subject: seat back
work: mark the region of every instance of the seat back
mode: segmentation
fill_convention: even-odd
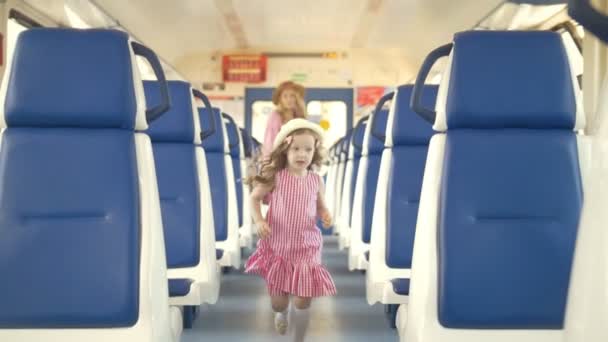
[[[345,143],[349,146],[346,152],[346,159],[344,169],[344,173],[343,186],[341,191],[338,195],[340,198],[340,205],[337,220],[337,229],[339,236],[339,249],[342,250],[350,246],[351,211],[354,197],[355,184],[358,171],[359,160],[361,156],[362,144],[365,130],[369,116],[366,116],[358,121],[355,127]]]
[[[382,147],[384,143],[384,132],[386,124],[386,117],[387,111],[382,109],[388,100],[392,99],[393,91],[380,98],[366,125],[361,148],[361,155],[357,167],[357,173],[354,182],[354,191],[350,215],[350,223],[348,261],[348,266],[350,271],[366,269],[368,264],[368,247],[367,243],[363,241],[364,231],[364,222],[366,208],[370,211],[369,224],[371,228],[371,215],[375,194],[375,186],[378,180],[379,156],[376,164],[369,165],[369,151],[368,146],[370,141],[377,139],[376,135],[380,134],[381,142]],[[367,190],[368,183],[373,183],[373,193]],[[377,121],[383,121],[380,125]]]
[[[86,336],[123,341],[138,339],[153,341],[170,341],[174,339],[170,329],[166,273],[160,214],[149,140],[146,135],[134,132],[147,129],[145,104],[134,52],[145,50],[159,78],[165,82],[159,62],[150,50],[131,41],[124,32],[109,30],[34,29],[23,32],[18,38],[12,65],[8,66],[2,85],[2,123],[8,127],[1,133],[0,156],[0,274],[0,341],[46,340],[81,341]],[[166,99],[161,106],[168,109]],[[164,110],[152,111],[159,115]]]
[[[389,144],[392,143],[391,152],[391,163],[389,169],[387,208],[387,220],[385,240],[385,261],[387,266],[391,268],[410,268],[412,255],[419,200],[427,154],[429,141],[433,133],[431,125],[411,110],[409,105],[413,87],[412,85],[405,85],[399,87],[396,93],[394,115],[392,119],[392,130]],[[426,86],[424,90],[425,97],[424,101],[427,106],[434,107],[437,90],[437,86]]]
[[[353,130],[351,128],[340,142],[338,146],[336,151],[336,155],[338,159],[336,175],[336,183],[334,197],[334,205],[333,212],[335,217],[339,216],[341,205],[341,194],[343,193],[345,173],[346,169],[346,164],[348,153],[348,148]]]
[[[209,110],[205,108],[198,108],[201,126],[205,130],[212,129],[208,126],[215,123],[215,132],[203,141],[202,145],[206,153],[208,166],[209,180],[211,187],[212,199],[214,214],[216,241],[225,241],[228,237],[228,204],[227,181],[227,173],[225,160],[226,148],[225,133],[223,121],[220,110],[216,108]],[[214,115],[214,120],[210,120],[210,115]]]
[[[366,158],[367,167],[363,187],[363,193],[364,205],[362,214],[362,231],[361,240],[365,243],[369,243],[371,238],[372,218],[377,186],[382,152],[384,148],[384,138],[387,122],[388,110],[381,110],[371,116],[372,123],[368,129],[370,133],[367,137],[367,142],[366,147],[363,152],[363,158]],[[374,130],[372,133],[372,127]]]
[[[252,138],[247,131],[243,128],[239,128],[241,137],[243,144],[244,154],[244,158],[249,159],[252,157],[254,147],[253,144]]]
[[[242,146],[240,136],[239,129],[234,120],[230,115],[223,113],[222,115],[226,129],[229,149],[229,154],[232,160],[232,167],[234,176],[238,211],[238,222],[240,228],[243,224],[243,195],[241,162]]]
[[[160,197],[168,268],[191,267],[197,265],[200,260],[200,229],[201,211],[198,175],[195,152],[195,143],[200,144],[200,127],[198,117],[193,116],[192,90],[189,83],[181,81],[169,81],[169,87],[172,104],[169,114],[151,124],[148,133],[152,141]],[[158,103],[158,83],[154,81],[144,81],[144,87],[147,103],[151,105]]]
[[[339,192],[340,196],[343,192],[345,187],[345,181],[346,165],[348,161],[351,148],[351,144],[352,138],[354,131],[354,129],[350,129],[345,136],[345,140],[342,140],[341,145],[339,152],[341,169],[340,170],[340,179]]]
[[[456,35],[445,116],[447,123],[439,228],[440,257],[439,290],[439,319],[444,326],[464,328],[559,329],[563,324],[571,264],[582,202],[582,190],[575,131],[576,107],[573,84],[567,56],[561,40],[557,34],[544,32],[483,34],[471,32]],[[514,65],[508,69],[510,77],[501,77],[499,84],[480,93],[476,85],[490,83],[497,76],[476,72],[474,81],[466,73],[488,60],[479,56],[479,44],[488,49],[504,49],[505,56],[492,56],[500,62]],[[504,42],[511,42],[521,49],[535,49],[535,56],[509,54]],[[468,300],[473,294],[476,299],[473,304]],[[461,277],[462,272],[467,272],[469,277]]]
[[[454,39],[454,46],[439,91],[434,129],[441,132],[432,138],[424,179],[418,227],[423,236],[416,236],[411,293],[419,298],[412,298],[407,333],[408,339],[457,337],[473,341],[484,341],[517,336],[518,341],[563,341],[562,331],[571,272],[571,267],[583,197],[576,131],[585,126],[575,78],[569,66],[569,59],[559,35],[552,32],[472,32],[458,33]]]
[[[362,153],[364,136],[369,120],[370,116],[366,116],[360,120],[354,130],[351,141],[352,169],[352,174],[349,180],[350,183],[349,192],[348,210],[346,214],[348,218],[348,226],[350,227],[352,220],[351,212],[353,205],[354,193],[358,176],[359,165]]]
[[[152,139],[161,206],[170,283],[170,289],[177,284],[184,287],[179,291],[171,291],[171,303],[191,305],[199,305],[205,302],[213,304],[217,299],[219,292],[219,275],[217,271],[214,222],[213,211],[205,151],[200,146],[201,142],[210,132],[201,132],[199,118],[193,95],[204,97],[204,94],[194,91],[189,83],[181,81],[168,81],[172,105],[169,114],[152,123],[148,133]],[[158,102],[158,82],[144,81],[144,87],[147,103],[154,104]],[[182,297],[186,295],[189,297],[176,299],[172,297]],[[195,290],[191,291],[192,284]]]

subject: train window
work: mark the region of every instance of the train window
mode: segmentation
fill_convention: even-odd
[[[346,134],[347,126],[347,105],[342,101],[311,101],[306,105],[310,120],[319,124],[325,129],[325,147],[330,146],[341,137]]]

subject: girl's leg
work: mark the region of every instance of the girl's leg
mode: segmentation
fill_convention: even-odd
[[[294,301],[295,308],[294,317],[294,342],[303,342],[307,331],[310,319],[310,315],[309,308],[313,299],[309,297],[296,297]]]
[[[282,312],[286,311],[287,308],[289,303],[289,299],[288,295],[271,295],[271,302],[273,310],[273,311],[278,312]]]
[[[287,310],[289,302],[289,297],[285,294],[271,294],[271,300],[273,311],[275,311],[275,317],[274,321],[275,325],[275,328],[279,334],[283,335],[286,333],[288,325],[287,314]]]

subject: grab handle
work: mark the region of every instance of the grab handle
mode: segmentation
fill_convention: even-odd
[[[433,65],[441,58],[449,55],[453,46],[453,42],[439,47],[432,51],[425,59],[416,79],[410,101],[410,108],[429,123],[434,124],[436,114],[435,110],[429,109],[423,106],[421,102],[422,98],[422,93],[426,79]]]
[[[154,51],[147,47],[137,42],[131,42],[134,54],[141,56],[147,60],[152,68],[157,79],[160,85],[161,103],[155,107],[146,109],[146,119],[148,123],[150,123],[157,119],[163,114],[169,110],[171,105],[168,86],[160,61]],[[135,64],[133,67],[137,67]]]

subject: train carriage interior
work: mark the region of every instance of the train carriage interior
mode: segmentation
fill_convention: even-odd
[[[185,342],[212,341],[589,342],[608,342],[608,210],[608,104],[608,0],[104,0],[3,0],[0,5],[0,342]],[[315,252],[335,283],[336,294],[317,297],[281,291],[293,299],[285,312],[286,330],[280,331],[269,289],[277,283],[246,271],[252,253],[274,243],[261,232],[257,212],[270,219],[281,197],[272,193],[259,204],[251,179],[267,172],[270,129],[284,106],[276,87],[288,80],[296,87],[301,114],[322,131],[322,163],[306,172],[319,178],[318,212],[310,214],[310,229],[320,243]],[[294,274],[289,287],[321,280],[301,255],[299,261],[280,261]],[[294,240],[286,248],[309,248],[310,240]],[[301,297],[314,297],[309,309],[300,308]],[[332,217],[330,227],[322,227],[326,212]]]

